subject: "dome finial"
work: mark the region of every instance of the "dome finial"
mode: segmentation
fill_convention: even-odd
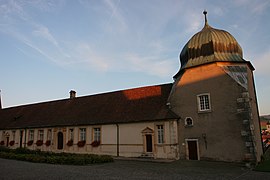
[[[205,25],[208,25],[207,18],[207,11],[205,10],[204,9],[203,13],[205,17]]]

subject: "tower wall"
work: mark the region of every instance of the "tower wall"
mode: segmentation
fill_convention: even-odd
[[[246,89],[238,83],[231,77],[224,70],[221,66],[226,65],[237,65],[238,63],[217,62],[186,69],[176,80],[169,99],[172,110],[182,118],[179,124],[179,130],[180,158],[191,158],[189,155],[190,152],[188,142],[189,140],[197,142],[198,159],[203,159],[227,161],[242,161],[250,158],[254,158],[254,154],[250,155],[247,139],[247,137],[243,135],[244,130],[247,130],[243,123],[246,118],[238,112],[239,106],[237,99],[242,98],[242,94],[248,91],[252,99],[255,97],[252,76],[252,72],[246,63],[239,63],[247,67],[248,75],[248,89]],[[260,144],[258,136],[260,136],[258,126],[258,119],[257,104],[252,102],[251,113],[253,117],[249,119],[253,122],[255,131],[253,133],[256,137],[253,142]],[[210,111],[199,111],[198,96],[205,93],[209,95],[210,101]],[[257,149],[256,159],[259,160],[258,156],[262,155],[259,145],[254,145]],[[190,117],[193,121],[193,125],[186,125],[186,118]]]

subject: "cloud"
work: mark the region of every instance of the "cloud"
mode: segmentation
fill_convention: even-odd
[[[38,28],[37,29],[33,31],[33,33],[36,37],[37,36],[41,37],[47,40],[56,46],[58,46],[58,42],[56,40],[50,32],[48,28],[40,24],[38,24],[34,25]]]
[[[124,17],[119,10],[119,5],[121,1],[119,0],[115,3],[114,2],[116,1],[110,0],[104,0],[105,5],[110,9],[109,14],[109,19],[108,19],[106,27],[111,31],[116,29],[121,31],[125,31],[127,29],[127,25]],[[114,28],[110,27],[113,26],[114,26]]]
[[[148,73],[148,74],[160,77],[168,77],[169,74],[170,76],[174,69],[173,64],[174,60],[170,59],[165,59],[167,58],[161,59],[163,57],[157,56],[144,56],[146,55],[141,56],[137,54],[129,53],[123,56],[125,60],[123,68],[129,68],[127,69],[133,71],[137,72],[141,72]]]
[[[269,77],[270,76],[269,65],[270,49],[269,47],[269,49],[261,54],[258,54],[252,57],[256,57],[256,60],[253,61],[255,69],[256,69],[256,74],[265,76]]]
[[[237,6],[242,8],[243,10],[246,7],[249,11],[255,14],[260,14],[266,11],[268,11],[268,9],[270,5],[270,1],[266,0],[237,0],[238,1],[233,1],[233,3]]]

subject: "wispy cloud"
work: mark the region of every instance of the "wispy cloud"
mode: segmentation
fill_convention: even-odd
[[[265,76],[269,77],[270,76],[269,63],[270,51],[270,47],[268,50],[261,54],[255,54],[257,55],[253,56],[257,58],[253,61],[252,61],[254,65],[256,70],[256,74]]]
[[[50,32],[48,28],[40,24],[38,24],[34,25],[38,28],[34,30],[33,33],[36,36],[38,36],[43,38],[47,40],[56,46],[58,46],[58,42],[56,40]]]

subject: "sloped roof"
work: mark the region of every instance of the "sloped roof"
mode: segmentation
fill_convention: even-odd
[[[178,116],[171,111],[169,109],[166,105],[169,94],[171,90],[172,84],[169,84],[151,86],[125,90],[106,93],[61,100],[40,103],[7,108],[0,110],[0,129],[22,128],[39,127],[66,126],[85,125],[104,124],[123,123],[147,121],[170,119],[178,118]]]

